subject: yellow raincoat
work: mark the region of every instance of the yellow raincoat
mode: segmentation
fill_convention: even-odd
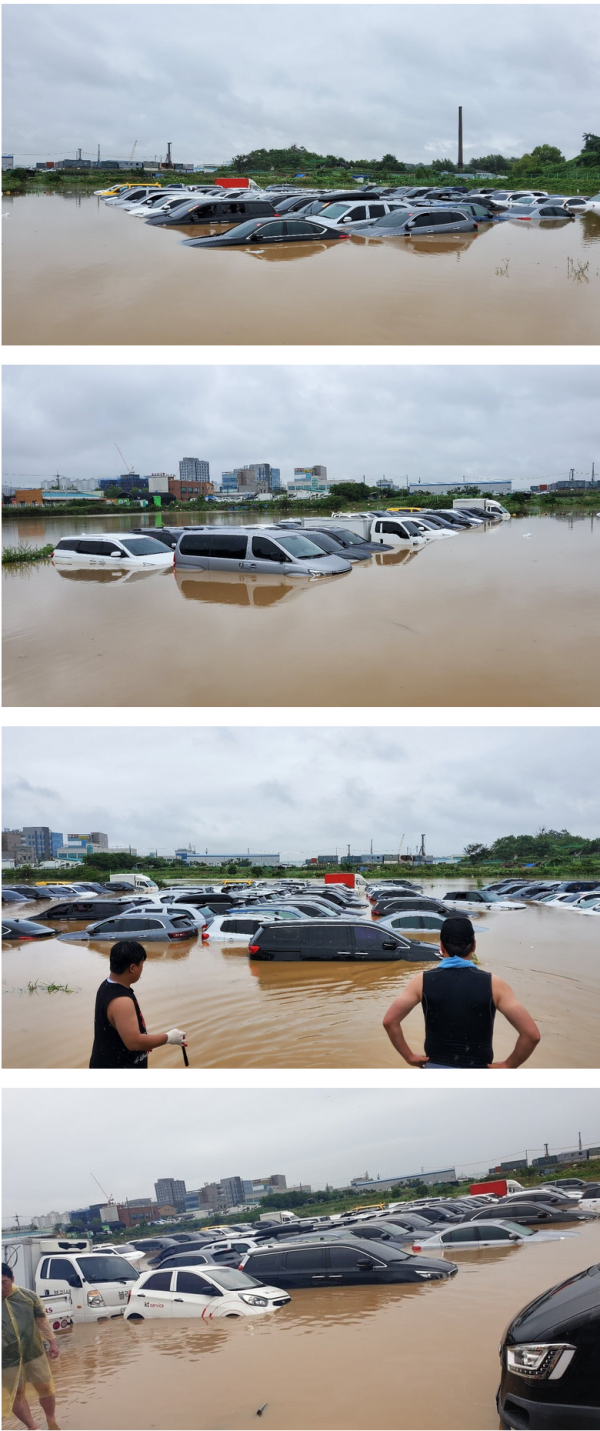
[[[2,1299],[2,1415],[11,1415],[16,1396],[30,1385],[37,1397],[53,1395],[55,1388],[50,1366],[45,1353],[41,1334],[36,1319],[46,1316],[40,1300],[34,1292],[15,1286],[9,1297]]]

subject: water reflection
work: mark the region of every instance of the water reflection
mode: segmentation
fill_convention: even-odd
[[[581,226],[584,246],[594,243],[600,242],[600,214],[590,213],[581,214]]]
[[[191,572],[182,568],[175,568],[175,577],[178,588],[185,599],[220,605],[268,607],[299,594],[309,587],[314,587],[319,583],[300,577],[284,583],[278,576],[252,576],[234,572],[222,572],[216,573],[200,570]],[[328,577],[328,582],[337,579]]]
[[[431,959],[414,963],[402,960],[383,963],[349,963],[345,965],[322,961],[248,961],[249,972],[263,993],[271,995],[323,997],[333,994],[337,997],[349,994],[365,997],[376,993],[382,997],[400,984],[404,983],[416,973],[438,961],[433,950]]]
[[[395,566],[412,561],[425,549],[422,547],[413,549],[405,548],[390,552],[382,552],[374,553],[374,563],[380,566]]]
[[[275,244],[266,246],[262,249],[258,246],[246,247],[230,250],[234,252],[239,252],[251,258],[273,262],[291,262],[297,260],[305,260],[312,256],[330,251],[335,247],[335,243],[330,241],[321,243],[316,242],[292,244],[280,247]]]
[[[128,582],[138,582],[150,577],[171,576],[171,569],[139,570],[99,569],[86,566],[65,568],[61,566],[55,566],[55,570],[61,579],[70,581],[116,585]]]

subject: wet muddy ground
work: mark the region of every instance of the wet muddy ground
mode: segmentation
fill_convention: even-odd
[[[202,706],[583,706],[600,704],[600,665],[594,657],[600,638],[600,523],[593,514],[560,517],[534,515],[472,530],[421,549],[379,553],[342,576],[320,580],[184,570],[115,572],[90,568],[59,570],[49,562],[4,568],[4,701],[7,706]],[[21,526],[34,545],[82,531],[84,524],[39,516],[34,536],[25,522],[7,521],[5,540],[19,540]],[[95,531],[116,519],[88,518]]]
[[[600,1258],[600,1227],[596,1221],[584,1227],[579,1237],[500,1250],[491,1248],[453,1253],[459,1272],[450,1281],[423,1285],[291,1291],[292,1302],[273,1316],[232,1322],[156,1321],[143,1324],[112,1322],[78,1326],[60,1338],[61,1356],[53,1370],[57,1386],[57,1418],[64,1431],[147,1431],[150,1427],[172,1431],[213,1431],[257,1427],[257,1410],[267,1404],[259,1425],[283,1431],[359,1431],[368,1426],[390,1431],[494,1431],[498,1424],[495,1397],[499,1381],[498,1343],[507,1324],[524,1304],[559,1282],[585,1269]],[[9,1417],[4,1424],[11,1429],[21,1424]]]
[[[364,1067],[406,1069],[381,1027],[385,1011],[418,966],[401,962],[360,965],[249,962],[246,943],[231,945],[195,940],[175,944],[147,943],[147,959],[137,993],[150,1033],[176,1026],[187,1031],[191,1067],[359,1068]],[[538,1023],[543,1037],[527,1068],[597,1067],[600,1020],[600,964],[598,960],[598,920],[531,904],[521,911],[490,913],[474,920],[480,965],[507,980]],[[108,973],[109,943],[91,943],[75,938],[3,946],[4,1066],[9,1067],[87,1067],[91,1049],[95,992]],[[494,1059],[504,1059],[515,1044],[515,1033],[497,1014],[494,1038]],[[183,1068],[179,1047],[158,1048],[150,1057],[150,1068]],[[404,1029],[415,1052],[423,1050],[423,1021],[420,1007],[409,1016]],[[22,918],[44,919],[45,904],[23,906]],[[73,993],[46,993],[43,983],[67,984]],[[431,889],[440,896],[453,886],[432,883]],[[79,927],[69,923],[61,928],[74,932]],[[427,938],[437,948],[436,935]]]
[[[600,341],[600,217],[590,213],[568,221],[548,221],[542,226],[515,221],[481,226],[478,232],[453,236],[374,240],[356,236],[344,242],[207,250],[185,249],[180,240],[219,230],[196,226],[154,228],[93,196],[39,193],[2,198],[5,249],[4,342],[8,344],[325,344],[591,344]]]

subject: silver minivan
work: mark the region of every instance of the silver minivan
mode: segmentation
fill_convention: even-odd
[[[181,567],[263,574],[283,574],[316,577],[345,573],[352,570],[351,564],[343,558],[324,552],[302,532],[236,527],[213,527],[200,531],[184,533],[179,539],[175,551],[175,566]]]

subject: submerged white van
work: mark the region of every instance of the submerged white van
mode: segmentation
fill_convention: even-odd
[[[101,532],[60,539],[52,554],[52,564],[64,567],[106,567],[118,570],[127,570],[131,568],[167,568],[173,566],[173,552],[154,537],[131,533],[106,534]]]

